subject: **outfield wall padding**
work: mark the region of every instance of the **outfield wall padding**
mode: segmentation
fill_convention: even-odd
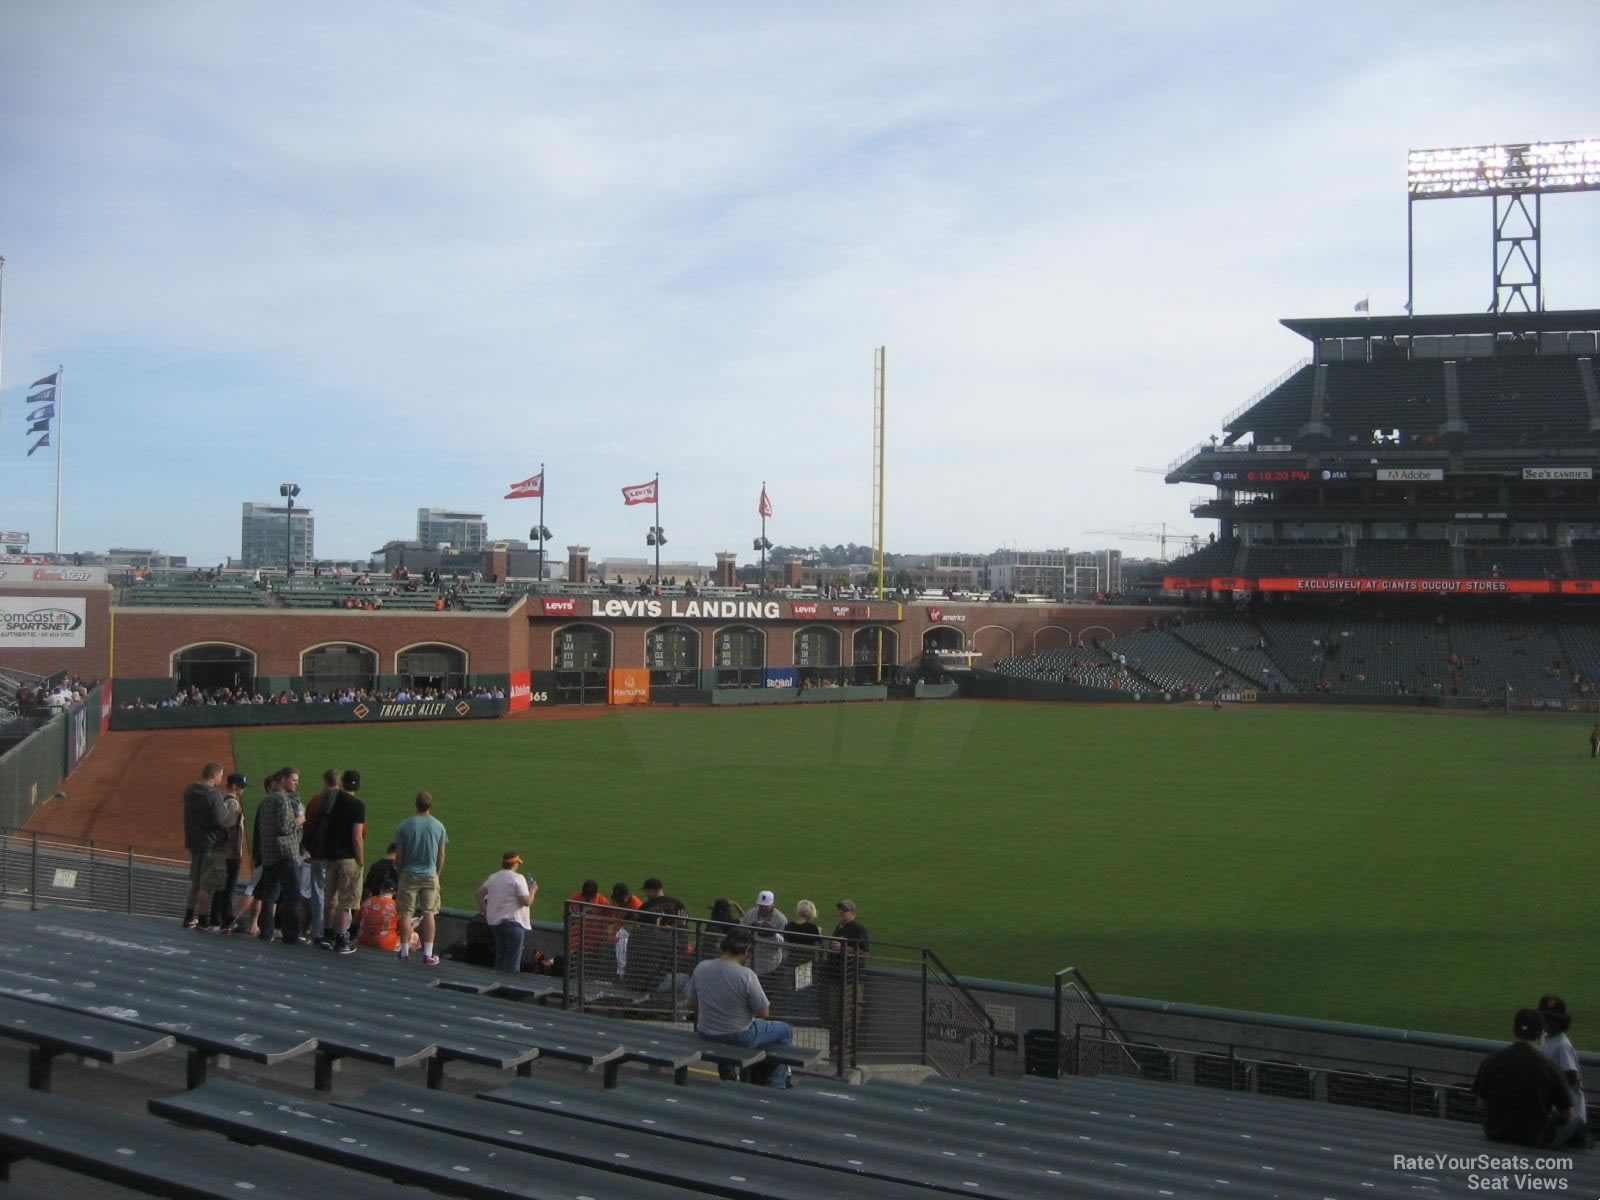
[[[474,700],[419,702],[367,702],[360,704],[284,704],[193,706],[164,709],[116,709],[112,714],[111,729],[119,731],[338,723],[381,724],[422,721],[443,722],[501,717],[507,712],[507,700]]]
[[[797,689],[793,688],[741,688],[719,689],[711,693],[711,702],[714,706],[767,705],[886,700],[888,689],[884,684],[846,687]]]
[[[71,714],[67,713],[51,719],[0,758],[0,827],[22,828],[37,807],[50,797],[67,774],[68,736]]]

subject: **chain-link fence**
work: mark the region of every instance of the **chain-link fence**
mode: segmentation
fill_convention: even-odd
[[[564,1006],[585,1011],[610,1012],[687,1023],[690,1015],[682,996],[697,963],[718,957],[723,936],[739,927],[756,935],[750,962],[769,1000],[772,1018],[794,1026],[796,1046],[823,1052],[837,1075],[868,1062],[921,1062],[948,1076],[994,1072],[994,1021],[930,950],[874,942],[867,954],[840,938],[790,933],[775,936],[755,927],[726,924],[688,916],[573,901],[567,902]]]
[[[23,830],[0,828],[0,900],[37,907],[44,905],[108,910],[146,915],[177,916],[183,912],[188,890],[188,862],[129,845]]]

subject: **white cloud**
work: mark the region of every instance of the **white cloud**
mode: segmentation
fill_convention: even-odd
[[[1093,543],[1083,529],[1185,517],[1188,497],[1131,468],[1166,463],[1304,349],[1276,318],[1342,313],[1370,290],[1375,311],[1396,311],[1404,297],[1404,150],[1493,137],[1577,136],[1573,98],[1592,86],[1582,52],[1600,20],[1582,4],[1552,14],[1570,37],[1510,40],[1448,6],[1200,9],[1190,6],[813,6],[791,12],[714,4],[569,10],[417,4],[281,10],[109,4],[18,12],[0,54],[0,102],[27,117],[6,127],[0,205],[8,214],[7,383],[67,360],[93,424],[72,443],[80,479],[66,523],[75,545],[139,540],[213,559],[235,547],[237,501],[267,496],[286,472],[312,479],[322,550],[355,554],[405,532],[419,503],[484,506],[497,533],[518,534],[532,514],[494,498],[543,458],[551,467],[550,524],[606,554],[629,552],[645,523],[619,505],[615,488],[661,470],[673,545],[698,555],[747,543],[760,478],[772,485],[786,542],[866,538],[872,346],[890,346],[890,535],[896,548]],[[1488,290],[1483,224],[1428,205],[1419,215],[1419,295],[1427,308],[1478,309]],[[1595,216],[1551,203],[1550,278],[1565,304],[1595,302]],[[21,465],[0,422],[8,509],[38,522],[37,463]],[[113,486],[129,456],[150,509],[116,504]],[[185,468],[212,451],[227,455],[220,473]]]

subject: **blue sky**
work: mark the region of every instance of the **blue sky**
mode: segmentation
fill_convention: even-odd
[[[749,547],[763,478],[777,508],[768,535],[787,544],[870,540],[872,348],[889,346],[888,544],[897,551],[1118,544],[1089,530],[1165,521],[1186,529],[1189,493],[1134,469],[1165,464],[1304,351],[1277,318],[1342,314],[1370,291],[1374,313],[1404,303],[1405,151],[1418,147],[1600,135],[1600,5],[1545,3],[1518,34],[1493,4],[818,4],[94,3],[65,1],[0,8],[0,253],[7,259],[0,425],[0,523],[50,545],[52,462],[25,458],[21,401],[28,382],[66,364],[63,548],[150,545],[210,562],[238,552],[238,507],[294,479],[317,515],[319,554],[351,557],[413,532],[417,506],[482,509],[495,536],[525,536],[536,506],[499,500],[507,484],[549,464],[548,526],[603,556],[644,554],[645,510],[623,508],[618,489],[660,472],[672,558]],[[1490,293],[1487,201],[1418,206],[1418,311],[1483,311]],[[1600,195],[1546,199],[1547,305],[1600,306]]]

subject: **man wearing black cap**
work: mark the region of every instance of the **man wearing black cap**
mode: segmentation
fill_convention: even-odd
[[[1484,1131],[1490,1141],[1539,1148],[1564,1145],[1581,1131],[1568,1086],[1557,1067],[1539,1051],[1546,1023],[1540,1011],[1524,1008],[1515,1013],[1514,1042],[1483,1059],[1471,1088],[1485,1106]]]
[[[859,1028],[864,1012],[865,988],[865,968],[864,957],[871,945],[867,929],[857,918],[855,902],[847,899],[836,902],[838,920],[822,962],[825,1009],[831,1028],[838,1029],[844,1006],[844,997],[847,992],[852,996],[853,1028]]]

